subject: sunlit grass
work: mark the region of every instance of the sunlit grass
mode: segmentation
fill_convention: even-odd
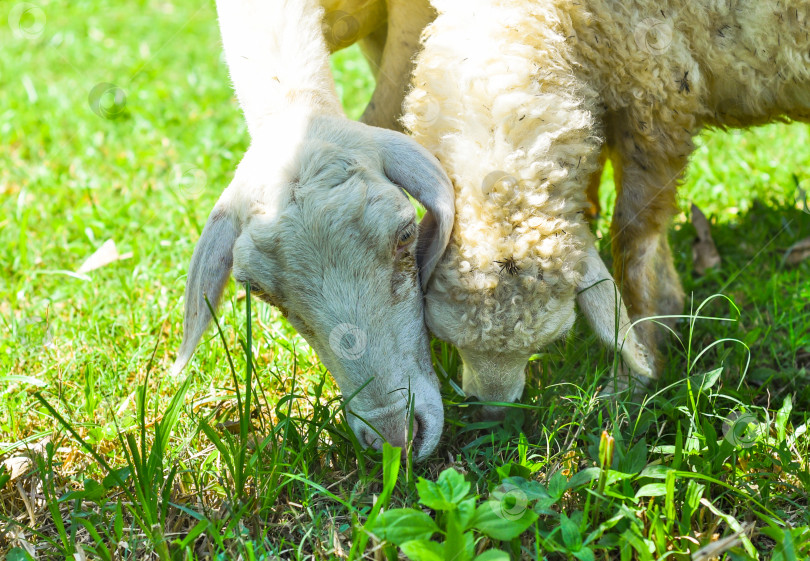
[[[189,370],[189,385],[166,376],[181,336],[181,301],[188,261],[205,219],[247,146],[248,138],[223,62],[213,3],[39,2],[46,19],[41,33],[20,37],[7,22],[13,1],[0,10],[0,316],[5,334],[0,340],[0,460],[13,458],[24,470],[0,486],[0,557],[32,543],[41,558],[65,558],[83,546],[90,556],[144,559],[146,555],[208,558],[276,554],[284,558],[343,557],[361,539],[377,545],[363,530],[375,499],[384,488],[379,455],[360,452],[342,414],[338,388],[314,354],[276,310],[255,301],[248,324],[244,288],[230,285],[219,313],[222,337],[214,331],[202,342]],[[764,530],[749,543],[765,552],[788,539],[774,532],[809,526],[807,412],[810,402],[810,265],[783,266],[784,249],[810,234],[810,216],[796,205],[802,189],[810,190],[810,131],[806,125],[775,125],[744,132],[704,134],[678,197],[682,210],[670,238],[693,311],[716,292],[732,299],[714,299],[701,313],[737,321],[696,321],[690,347],[686,320],[669,343],[661,393],[643,407],[597,401],[598,376],[611,370],[612,356],[581,323],[567,339],[539,352],[530,367],[524,404],[500,423],[479,423],[449,382],[444,383],[447,417],[444,437],[434,458],[410,471],[403,464],[388,502],[391,508],[417,506],[417,477],[433,480],[450,465],[464,475],[479,503],[511,476],[549,486],[571,485],[546,511],[529,502],[541,518],[535,529],[506,544],[483,537],[479,551],[495,547],[530,559],[542,548],[549,559],[570,559],[576,546],[563,540],[564,512],[582,538],[621,511],[626,516],[593,544],[598,559],[619,558],[618,539],[686,559],[688,551],[733,533],[738,521]],[[358,117],[374,85],[357,48],[338,53],[333,64],[348,115]],[[688,208],[694,202],[710,217],[723,264],[703,277],[693,276]],[[121,259],[81,276],[75,271],[105,240],[114,240]],[[727,419],[749,415],[756,432],[749,442],[729,441]],[[458,357],[451,348],[435,343],[437,370],[458,380]],[[615,439],[613,464],[599,463],[603,429]],[[612,190],[609,171],[604,177],[602,234],[606,236]],[[122,488],[98,458],[115,470],[133,466]],[[238,406],[236,387],[242,399],[252,390],[251,422]],[[132,449],[157,463],[135,472]],[[175,396],[184,393],[174,422],[163,424]],[[662,495],[635,496],[646,484],[664,484]],[[255,371],[246,390],[247,333]],[[748,559],[743,543],[729,559]],[[600,467],[593,481],[574,476]],[[35,460],[18,459],[32,446]],[[611,469],[628,477],[608,480]],[[633,544],[631,558],[645,558]]]

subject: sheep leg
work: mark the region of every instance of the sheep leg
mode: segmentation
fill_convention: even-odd
[[[387,22],[373,32],[359,42],[361,50],[367,62],[376,82],[379,82],[379,72],[382,62],[383,53],[387,37]]]
[[[358,41],[362,42],[378,30],[385,28],[386,20],[386,0],[321,0],[320,4],[324,11],[322,29],[328,49],[332,53],[347,47]]]
[[[617,196],[611,230],[615,279],[620,283],[624,300],[632,320],[654,316],[679,314],[683,311],[684,295],[674,264],[667,237],[668,225],[676,210],[676,189],[688,156],[673,158],[644,158],[638,155],[638,144],[630,140],[629,144],[635,153],[620,149],[613,161],[617,187]],[[636,328],[644,344],[651,349],[656,349],[662,332],[653,321],[639,323]],[[675,319],[664,320],[671,325]]]
[[[607,158],[607,149],[603,147],[602,151],[600,152],[598,168],[591,174],[586,191],[588,206],[585,211],[586,218],[591,222],[595,221],[601,214],[601,208],[599,198],[599,189],[604,168]]]
[[[414,55],[418,49],[420,36],[425,27],[435,18],[436,13],[427,0],[418,0],[411,2],[404,2],[396,0],[388,0],[388,19],[385,42],[378,67],[373,69],[377,82],[373,95],[360,120],[367,124],[401,131],[402,127],[399,121],[402,111],[402,104],[410,83]],[[366,58],[373,63],[373,56]]]

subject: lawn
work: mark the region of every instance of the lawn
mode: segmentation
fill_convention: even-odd
[[[810,559],[810,435],[810,259],[792,266],[784,259],[786,248],[810,235],[810,127],[780,124],[749,130],[703,134],[678,199],[682,209],[670,238],[694,319],[683,319],[667,343],[666,369],[657,392],[641,403],[609,401],[596,397],[615,360],[581,321],[567,338],[532,357],[524,400],[500,423],[476,422],[474,406],[460,396],[457,353],[435,341],[435,367],[442,380],[446,414],[445,434],[435,454],[424,463],[401,462],[397,454],[362,451],[348,428],[337,387],[310,348],[276,310],[246,296],[244,287],[230,283],[219,316],[220,327],[203,340],[186,375],[174,380],[167,374],[180,341],[185,270],[206,217],[247,147],[247,132],[228,81],[212,2],[138,0],[0,3],[0,322],[0,559],[311,559],[350,558],[485,559]],[[353,47],[332,57],[338,88],[350,116],[358,117],[374,83],[358,51]],[[723,264],[700,277],[693,272],[690,208],[694,202],[709,218]],[[613,190],[609,171],[602,180],[603,215],[594,226],[606,238]],[[108,264],[79,273],[82,264],[106,243]]]

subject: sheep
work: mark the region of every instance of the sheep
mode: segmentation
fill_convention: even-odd
[[[614,390],[624,389],[634,377],[642,387],[653,382],[662,366],[658,349],[660,335],[653,321],[630,323],[647,317],[682,314],[684,297],[667,240],[667,227],[676,209],[676,189],[694,146],[693,137],[705,127],[744,127],[779,120],[810,121],[810,5],[799,0],[719,1],[500,0],[471,2],[436,0],[437,19],[427,28],[413,74],[413,89],[406,98],[404,124],[411,135],[438,157],[455,186],[456,216],[450,242],[427,287],[425,317],[430,331],[460,349],[464,392],[488,401],[508,402],[518,400],[524,387],[526,361],[536,349],[566,334],[574,320],[575,300],[603,343],[620,347],[627,377]],[[609,157],[616,173],[617,197],[611,232],[614,272],[623,299],[617,299],[613,279],[599,256],[586,218],[588,191],[593,197],[604,160]],[[491,406],[484,415],[503,413]]]
[[[335,378],[344,396],[352,396],[347,408],[349,424],[363,446],[381,447],[382,438],[403,449],[412,443],[414,459],[421,460],[434,449],[443,428],[443,408],[424,321],[423,290],[448,240],[455,210],[452,185],[433,155],[402,133],[348,120],[339,102],[328,64],[329,50],[339,48],[348,40],[369,39],[367,51],[379,66],[382,79],[403,69],[404,77],[382,80],[365,116],[366,123],[394,124],[411,66],[410,52],[416,47],[420,30],[433,15],[426,2],[412,4],[405,14],[403,4],[376,2],[327,2],[328,12],[312,0],[218,0],[217,7],[225,55],[252,141],[231,182],[216,202],[193,252],[185,289],[183,340],[171,373],[183,371],[212,318],[208,307],[217,308],[231,271],[238,282],[249,284],[252,293],[278,308],[312,347]],[[336,17],[348,18],[357,28],[351,38],[333,31],[328,22]],[[422,203],[427,213],[417,227],[415,210],[403,190]]]

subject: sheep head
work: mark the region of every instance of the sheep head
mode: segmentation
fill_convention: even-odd
[[[426,323],[433,334],[457,346],[462,360],[463,388],[466,394],[490,402],[515,402],[520,398],[525,382],[525,368],[530,356],[546,345],[564,336],[574,324],[576,303],[602,343],[620,352],[632,375],[642,382],[654,377],[653,356],[634,331],[616,285],[592,242],[584,246],[578,244],[573,236],[546,237],[557,249],[550,251],[548,260],[527,258],[504,265],[504,260],[493,261],[495,266],[472,266],[468,260],[458,258],[465,252],[452,238],[444,258],[437,268],[426,296]],[[506,409],[496,405],[485,405],[482,410],[483,417],[498,418]],[[621,380],[618,389],[625,387]]]
[[[613,343],[616,323],[623,357],[639,374],[650,375],[651,369],[644,349],[627,326],[627,313],[618,302],[611,277],[595,250],[593,237],[583,217],[587,182],[597,169],[603,134],[599,118],[599,94],[581,74],[566,29],[569,4],[558,2],[510,2],[476,3],[474,10],[464,2],[433,2],[439,15],[423,33],[423,48],[415,61],[411,90],[405,101],[403,123],[413,137],[437,156],[453,182],[456,199],[456,216],[450,241],[426,292],[426,321],[431,332],[458,347],[463,361],[463,384],[466,392],[486,401],[509,402],[518,399],[523,389],[525,364],[533,353],[568,332],[574,321],[577,300],[601,339]]]
[[[428,334],[424,325],[422,285],[426,284],[448,240],[453,218],[453,193],[449,181],[432,155],[404,135],[334,117],[307,117],[305,122],[279,122],[274,134],[257,135],[210,216],[192,257],[185,294],[184,338],[173,370],[178,373],[188,362],[211,319],[205,297],[216,308],[231,271],[238,282],[249,283],[252,293],[279,308],[315,351],[333,375],[348,402],[349,423],[363,446],[381,447],[382,438],[403,448],[412,430],[415,458],[422,459],[437,445],[443,424],[443,411],[437,378],[432,368]],[[415,211],[403,189],[427,208],[426,217],[417,225]]]

